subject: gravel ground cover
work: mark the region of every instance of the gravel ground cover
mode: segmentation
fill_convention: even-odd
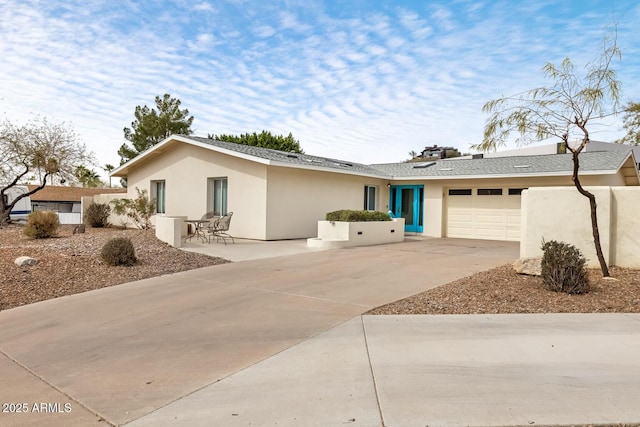
[[[518,275],[510,263],[487,271],[476,274],[401,300],[371,310],[368,314],[388,315],[393,314],[484,314],[507,313],[584,313],[617,312],[640,313],[640,271],[611,267],[609,272],[613,278],[604,279],[599,269],[589,269],[589,277],[591,289],[587,294],[571,295],[549,291],[543,287],[541,277]]]
[[[32,240],[23,234],[23,226],[11,225],[0,229],[0,311],[11,308],[44,300],[138,280],[228,262],[224,259],[188,252],[173,248],[156,238],[153,230],[146,230],[87,227],[84,234],[73,234],[73,226],[61,226],[56,238]],[[109,240],[116,237],[125,237],[131,239],[136,251],[138,263],[130,267],[115,267],[107,265],[102,261],[100,254],[103,245]],[[19,267],[13,261],[20,256],[29,256],[39,260],[35,266]]]

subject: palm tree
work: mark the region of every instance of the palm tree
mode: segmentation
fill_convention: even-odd
[[[98,187],[101,183],[100,176],[95,170],[91,170],[84,166],[81,165],[76,168],[75,173],[77,179],[82,183],[83,187]]]
[[[103,166],[103,171],[104,169],[107,173],[110,174],[111,171],[115,169],[115,166],[112,165],[108,163]],[[109,175],[109,187],[111,188],[112,187],[111,176]]]

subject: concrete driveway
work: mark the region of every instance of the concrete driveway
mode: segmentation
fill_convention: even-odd
[[[519,255],[517,243],[445,239],[429,239],[382,246],[335,250],[240,262],[150,279],[44,302],[0,312],[0,369],[1,375],[0,402],[11,404],[0,415],[0,425],[30,425],[41,422],[51,425],[85,425],[100,422],[121,425],[137,420],[143,423],[159,411],[242,370],[320,334],[372,308],[513,260]],[[380,424],[376,400],[370,401],[363,408]],[[261,393],[277,393],[282,385],[274,383]],[[343,343],[357,342],[363,338],[343,336]],[[170,424],[181,414],[171,414],[162,424]],[[349,369],[349,364],[339,359],[336,368]],[[297,374],[283,370],[281,376],[289,379]],[[212,409],[219,404],[214,401],[205,404]],[[321,344],[309,342],[321,351]]]

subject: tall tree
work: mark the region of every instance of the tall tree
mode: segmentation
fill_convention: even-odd
[[[107,172],[107,174],[110,174],[111,171],[115,169],[115,166],[111,164],[107,163],[102,168],[103,170]],[[112,185],[111,176],[110,175],[108,176],[109,182],[109,186],[111,189]]]
[[[588,198],[590,205],[592,230],[594,245],[603,276],[608,278],[609,272],[601,247],[597,220],[596,199],[594,195],[582,187],[579,176],[579,155],[590,141],[589,127],[592,120],[615,114],[619,108],[620,90],[621,83],[617,79],[616,72],[611,68],[613,60],[622,58],[615,36],[604,38],[601,55],[593,62],[586,65],[584,75],[578,75],[572,62],[568,57],[558,66],[548,63],[542,69],[544,76],[552,80],[551,86],[536,88],[514,96],[500,98],[487,102],[483,107],[483,111],[491,115],[486,124],[482,143],[471,147],[484,151],[494,150],[505,143],[508,137],[514,132],[520,135],[516,142],[528,143],[557,137],[572,155],[573,165],[572,180],[579,193]]]
[[[181,102],[178,98],[173,98],[168,94],[164,94],[162,99],[159,95],[155,97],[156,108],[150,108],[146,105],[136,107],[134,113],[135,119],[131,124],[131,128],[124,127],[124,138],[131,142],[131,147],[126,143],[122,145],[118,151],[122,164],[134,158],[139,154],[173,134],[180,134],[189,135],[193,133],[191,127],[194,117],[189,115],[188,109],[180,109]]]
[[[627,134],[622,138],[616,141],[619,143],[625,143],[633,145],[640,145],[640,103],[636,103],[630,102],[625,108],[623,120],[623,127],[627,130]]]
[[[18,126],[6,121],[0,124],[0,177],[0,226],[9,221],[9,214],[18,201],[41,190],[55,178],[62,182],[77,182],[75,171],[79,164],[93,164],[93,155],[87,152],[85,145],[78,141],[74,132],[63,124],[57,123],[51,123],[45,119],[38,118],[22,126]],[[36,182],[36,187],[32,190],[20,195],[12,201],[8,201],[8,190],[18,185],[26,183],[27,180]]]
[[[300,153],[304,153],[297,139],[296,140],[290,132],[286,137],[282,135],[274,135],[264,129],[261,133],[245,133],[238,136],[222,134],[218,135],[214,134],[209,134],[207,138],[211,139],[247,145],[273,149],[281,151]]]
[[[94,169],[90,169],[83,165],[76,166],[75,174],[76,178],[81,183],[83,187],[89,187],[94,188],[100,186],[102,183],[100,176]]]

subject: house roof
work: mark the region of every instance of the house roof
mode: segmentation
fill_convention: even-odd
[[[115,193],[126,193],[126,188],[92,188],[78,187],[58,186],[48,185],[30,196],[31,202],[80,202],[82,196],[93,196],[98,194]],[[38,185],[28,185],[29,191],[33,190]]]
[[[366,165],[348,161],[296,153],[291,153],[270,149],[183,135],[173,135],[147,150],[112,172],[111,176],[126,176],[130,168],[140,162],[148,161],[177,143],[186,143],[244,159],[269,165],[304,169],[319,170],[373,177],[392,180],[485,178],[543,176],[570,176],[573,169],[571,154],[554,154],[499,157],[476,159],[448,159],[420,162],[409,162]],[[640,183],[631,148],[584,152],[580,154],[580,173],[584,175],[593,175],[614,174],[624,167],[624,173],[629,185],[636,185]]]
[[[187,143],[222,153],[264,164],[276,166],[316,170],[329,170],[333,172],[387,178],[385,173],[368,165],[342,160],[282,151],[260,147],[214,140],[208,138],[180,135],[173,135],[155,145],[113,171],[111,176],[126,176],[128,170],[138,162],[142,162],[164,151],[169,147],[177,142]]]
[[[395,179],[454,179],[487,177],[491,178],[527,176],[562,176],[571,175],[573,168],[572,154],[547,154],[474,159],[446,159],[428,162],[410,163],[376,164],[371,166],[390,175]],[[630,181],[638,185],[638,175],[633,158],[630,146],[625,150],[601,151],[584,152],[580,154],[580,174],[585,175],[592,175],[615,174],[623,167],[627,168],[631,167],[634,171],[627,171]]]

